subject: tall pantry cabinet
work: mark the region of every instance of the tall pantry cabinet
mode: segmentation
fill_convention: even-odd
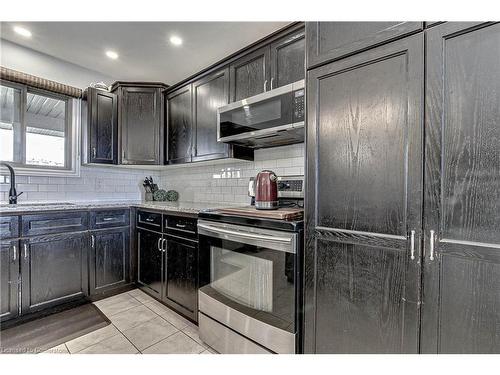
[[[500,65],[500,25],[491,23],[444,23],[425,28],[414,23],[401,23],[390,32],[380,32],[385,25],[310,23],[306,25],[307,77],[307,177],[304,348],[306,353],[500,353]],[[372,29],[378,33],[371,38],[365,32]],[[334,48],[337,44],[343,47],[338,53]]]

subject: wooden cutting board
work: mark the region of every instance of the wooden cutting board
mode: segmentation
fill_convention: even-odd
[[[218,209],[217,211],[221,213],[226,214],[245,216],[253,217],[274,219],[285,220],[299,220],[303,219],[303,208],[280,208],[277,210],[258,210],[251,206],[248,207],[242,207],[228,208]]]

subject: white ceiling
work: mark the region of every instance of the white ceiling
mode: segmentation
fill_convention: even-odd
[[[263,37],[285,26],[289,22],[19,22],[0,22],[0,37],[4,39],[101,73],[119,80],[138,80],[159,81],[169,84],[174,84]],[[13,25],[23,26],[32,32],[32,38],[22,37],[13,31]],[[170,44],[169,39],[172,34],[183,38],[183,44],[177,47]],[[103,52],[114,49],[120,57],[116,60],[108,59]]]

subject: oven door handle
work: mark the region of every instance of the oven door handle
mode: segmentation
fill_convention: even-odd
[[[249,233],[251,232],[236,231],[214,227],[209,225],[198,223],[198,227],[206,230],[210,232],[230,235],[236,237],[252,239],[264,241],[277,242],[277,243],[290,244],[292,241],[292,237],[277,237],[259,234]]]

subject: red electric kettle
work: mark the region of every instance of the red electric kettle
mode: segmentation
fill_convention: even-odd
[[[272,171],[268,170],[264,170],[257,174],[255,181],[255,208],[259,210],[273,210],[278,209],[278,191],[277,178],[276,174]]]

